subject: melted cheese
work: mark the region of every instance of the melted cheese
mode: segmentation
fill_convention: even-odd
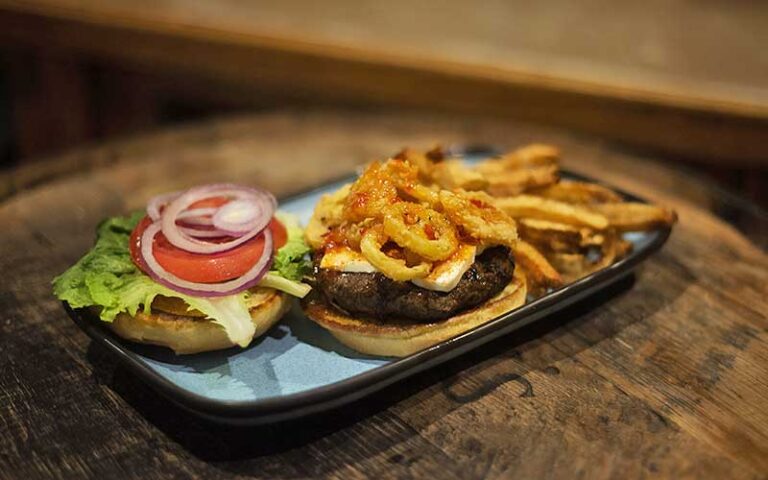
[[[477,247],[470,245],[462,244],[452,256],[445,260],[434,264],[432,270],[429,275],[423,278],[412,280],[412,283],[422,288],[443,292],[448,292],[454,289],[461,279],[463,274],[474,264]]]
[[[411,280],[415,285],[426,289],[443,292],[448,292],[455,288],[464,274],[474,263],[478,247],[470,245],[460,245],[456,252],[449,258],[443,261],[435,263],[429,275],[421,279]],[[353,273],[373,273],[379,271],[368,262],[362,254],[346,247],[336,247],[325,252],[320,264],[320,268]]]
[[[325,252],[321,260],[320,268],[355,273],[373,273],[377,272],[376,268],[368,262],[362,254],[346,247],[336,247]]]

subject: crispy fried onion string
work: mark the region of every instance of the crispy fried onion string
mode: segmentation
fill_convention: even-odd
[[[446,215],[452,222],[463,227],[466,232],[475,238],[489,243],[514,247],[518,238],[517,234],[516,223],[512,218],[492,205],[481,200],[471,198],[464,192],[459,191],[455,193],[443,190],[439,194],[441,204]]]
[[[430,206],[436,205],[439,201],[437,191],[424,185],[419,178],[419,169],[415,164],[405,161],[394,159],[387,162],[383,165],[382,171],[393,183],[399,192],[403,193],[417,201],[426,203]]]
[[[404,260],[392,258],[382,251],[382,247],[386,243],[387,237],[384,233],[377,228],[371,228],[366,231],[361,240],[360,245],[361,252],[368,261],[376,268],[388,277],[396,281],[406,281],[427,276],[431,269],[431,263],[423,262],[415,266],[409,267]]]
[[[349,193],[344,200],[343,213],[343,218],[354,223],[370,218],[380,218],[384,208],[398,200],[397,190],[390,176],[380,162],[372,162],[365,170],[358,180],[352,184]]]
[[[452,255],[458,247],[458,239],[455,231],[451,224],[445,216],[434,210],[418,204],[406,202],[399,202],[387,207],[384,211],[383,225],[385,234],[398,245],[430,261],[444,260]]]

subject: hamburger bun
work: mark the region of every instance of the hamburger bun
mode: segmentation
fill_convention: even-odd
[[[163,299],[152,304],[152,312],[148,314],[139,311],[133,316],[123,313],[119,314],[109,326],[118,336],[135,342],[169,347],[177,354],[189,354],[229,348],[236,345],[228,338],[223,328],[194,311],[186,313],[186,308],[178,312],[178,303]],[[286,313],[290,306],[290,299],[287,294],[271,289],[259,289],[250,296],[248,303],[251,318],[256,328],[253,338],[262,335]]]
[[[307,297],[303,303],[304,311],[308,317],[329,331],[343,344],[357,351],[368,354],[381,356],[404,357],[442,342],[490,321],[524,304],[526,299],[527,290],[524,277],[516,271],[512,280],[499,294],[482,304],[445,320],[429,323],[417,323],[407,320],[389,319],[385,322],[371,318],[354,318],[327,303],[323,297],[315,293]]]

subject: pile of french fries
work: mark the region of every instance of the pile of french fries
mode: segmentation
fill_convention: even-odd
[[[456,159],[446,158],[440,149],[423,152],[405,150],[396,156],[417,165],[424,181],[445,189],[461,192],[480,202],[489,202],[516,220],[519,239],[513,250],[518,266],[524,271],[530,292],[543,293],[548,289],[572,282],[610,265],[630,252],[632,245],[621,236],[625,232],[649,230],[673,224],[676,220],[675,211],[655,205],[625,201],[621,195],[602,185],[579,181],[560,179],[560,152],[554,146],[531,144],[498,157],[485,160],[471,167]]]

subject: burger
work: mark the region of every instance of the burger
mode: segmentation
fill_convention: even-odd
[[[297,221],[289,216],[276,213],[276,199],[265,190],[230,184],[214,184],[158,196],[150,201],[145,211],[107,219],[99,225],[95,245],[73,266],[53,280],[53,293],[72,308],[89,310],[119,336],[131,341],[168,347],[178,354],[188,354],[237,346],[245,347],[265,332],[287,312],[291,297],[304,297],[311,287],[302,281],[311,268],[306,256],[309,250]]]
[[[313,271],[313,291],[302,303],[306,315],[333,334],[342,343],[362,353],[387,356],[405,356],[465,332],[523,304],[526,298],[525,277],[518,271],[512,251],[517,243],[516,224],[508,215],[494,207],[482,193],[466,191],[460,188],[443,189],[425,179],[425,170],[434,160],[406,152],[388,160],[369,164],[357,180],[320,200],[306,229],[306,240],[312,249]]]

